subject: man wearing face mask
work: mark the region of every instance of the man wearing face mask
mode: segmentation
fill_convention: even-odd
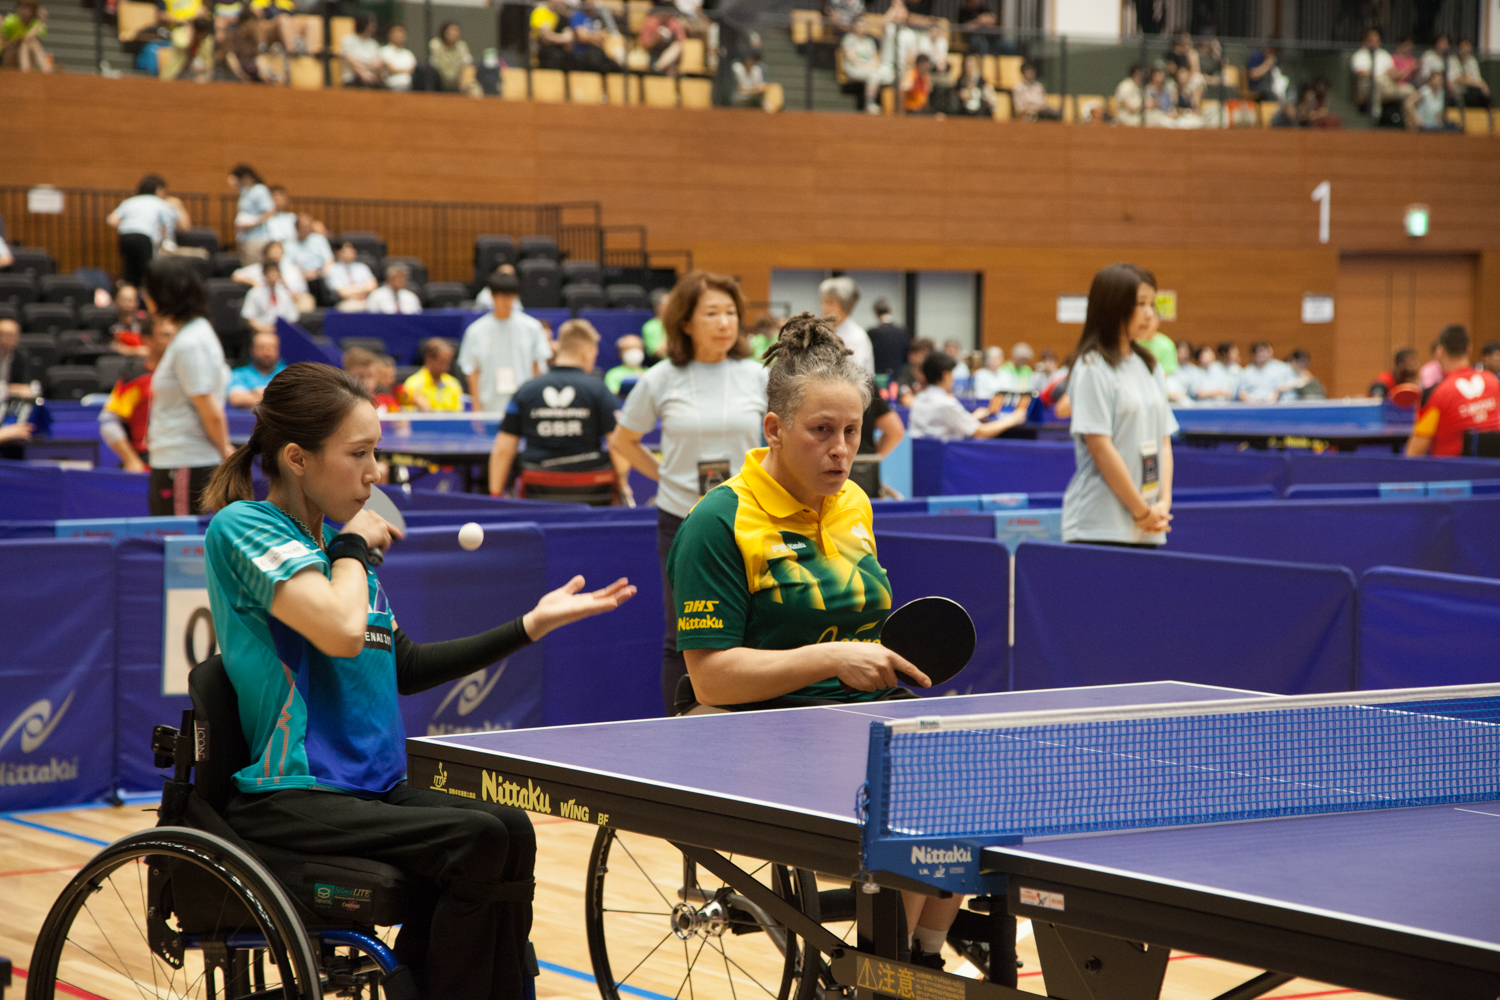
[[[623,382],[628,379],[639,379],[646,371],[644,365],[645,357],[644,344],[641,337],[634,335],[625,335],[616,340],[616,347],[621,363],[605,373],[604,380],[610,392],[618,396]]]

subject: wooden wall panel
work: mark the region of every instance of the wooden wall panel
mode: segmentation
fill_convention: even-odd
[[[608,223],[646,225],[654,248],[692,248],[700,263],[740,273],[752,298],[764,298],[773,266],[983,270],[987,341],[1005,343],[1021,338],[1063,349],[1077,334],[1054,323],[1055,295],[1085,290],[1094,267],[1123,258],[1149,265],[1181,295],[1182,318],[1168,332],[1197,340],[1270,338],[1282,351],[1305,345],[1325,379],[1338,360],[1331,330],[1300,325],[1301,294],[1334,291],[1340,251],[1482,253],[1476,318],[1489,337],[1500,333],[1500,141],[1462,136],[1248,129],[1199,132],[845,115],[539,105],[438,95],[303,91],[59,75],[0,74],[0,105],[28,110],[9,121],[0,182],[126,188],[145,172],[161,172],[180,190],[220,191],[229,166],[247,160],[298,195],[517,202],[598,200]],[[1318,209],[1309,194],[1324,179],[1333,185],[1332,243],[1316,243]],[[1415,201],[1432,206],[1432,235],[1410,242],[1401,231],[1402,210]]]

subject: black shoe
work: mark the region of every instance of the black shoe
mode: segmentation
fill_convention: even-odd
[[[911,954],[911,964],[923,966],[940,971],[944,969],[944,961],[940,953],[925,953],[919,947],[914,945]]]

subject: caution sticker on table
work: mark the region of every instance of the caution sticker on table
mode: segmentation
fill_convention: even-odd
[[[956,977],[922,970],[861,955],[858,959],[857,987],[908,1000],[963,1000],[966,994],[963,980]]]
[[[1061,893],[1048,891],[1025,887],[1019,887],[1019,901],[1022,905],[1031,906],[1058,911],[1065,911],[1065,896]]]

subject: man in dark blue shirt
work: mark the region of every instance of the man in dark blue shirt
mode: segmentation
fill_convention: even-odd
[[[526,443],[520,454],[521,469],[544,472],[582,473],[613,470],[603,440],[614,428],[618,400],[592,371],[598,355],[599,334],[587,320],[574,319],[563,323],[559,330],[555,354],[549,371],[524,383],[509,402],[491,453],[489,481],[491,495],[502,494],[523,438]]]

